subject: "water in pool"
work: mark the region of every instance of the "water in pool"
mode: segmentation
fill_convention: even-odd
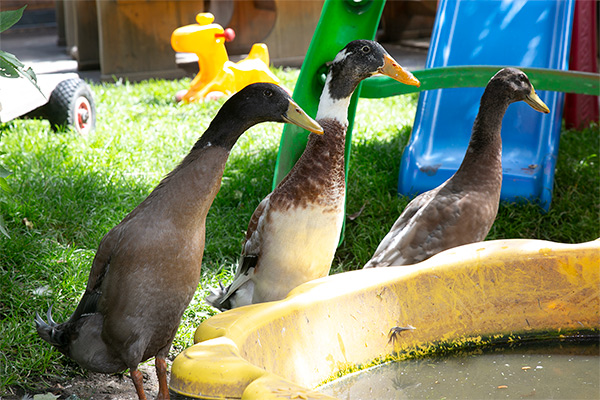
[[[557,344],[550,347],[535,347],[486,351],[481,354],[471,354],[455,356],[412,360],[386,364],[356,374],[352,374],[319,388],[320,392],[345,400],[394,399],[600,399],[600,352],[598,339],[584,346],[579,344]]]

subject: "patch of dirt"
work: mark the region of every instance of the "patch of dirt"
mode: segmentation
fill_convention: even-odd
[[[58,397],[58,399],[80,400],[137,400],[138,398],[135,388],[131,379],[129,373],[117,375],[110,375],[98,373],[87,372],[85,376],[78,376],[66,381],[54,382],[47,387],[33,393],[29,392],[18,392],[13,395],[7,396],[0,396],[0,400],[21,400],[27,395],[30,400],[34,395],[50,393]],[[140,364],[138,368],[142,373],[144,380],[144,389],[148,399],[152,399],[156,397],[158,392],[158,382],[153,362]],[[169,372],[171,362],[167,360]]]

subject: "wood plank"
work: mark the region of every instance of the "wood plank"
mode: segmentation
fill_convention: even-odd
[[[276,0],[277,14],[275,25],[269,35],[264,39],[264,43],[268,46],[272,62],[276,64],[284,63],[287,64],[301,64],[307,51],[319,19],[324,1],[322,0],[299,1],[283,0]]]
[[[100,50],[101,79],[106,80],[111,80],[115,77],[133,80],[139,80],[151,78],[175,78],[183,76],[183,71],[177,68],[175,60],[175,53],[170,44],[170,38],[173,31],[180,26],[194,23],[196,14],[203,11],[203,0],[187,1],[126,1],[104,0],[97,2]]]

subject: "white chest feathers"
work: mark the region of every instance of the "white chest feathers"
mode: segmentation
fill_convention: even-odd
[[[262,223],[259,227],[261,239],[260,253],[256,270],[252,278],[255,284],[254,293],[254,301],[268,301],[282,299],[294,288],[302,283],[328,275],[339,240],[344,216],[343,203],[336,212],[323,212],[323,208],[310,205],[306,207],[294,208],[281,212],[271,209],[268,218],[268,224]]]

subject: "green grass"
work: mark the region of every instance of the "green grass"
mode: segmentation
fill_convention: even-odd
[[[15,120],[0,126],[0,164],[14,173],[7,179],[14,193],[0,192],[0,212],[12,237],[0,237],[0,395],[13,392],[16,388],[41,389],[45,377],[67,377],[84,372],[36,336],[33,320],[36,311],[45,311],[52,303],[55,320],[64,321],[74,309],[85,286],[90,265],[101,238],[147,195],[166,173],[175,167],[208,125],[221,103],[179,105],[172,101],[174,93],[188,85],[190,80],[92,85],[98,112],[97,131],[88,138],[81,138],[71,131],[52,133],[47,121]],[[348,214],[363,211],[355,220],[347,220],[344,242],[337,251],[332,273],[361,268],[409,200],[396,194],[396,183],[401,153],[409,137],[417,100],[415,95],[377,100],[360,100],[355,127],[348,193]],[[591,240],[600,237],[600,186],[598,125],[578,131],[564,131],[561,140],[552,208],[544,215],[536,204],[503,204],[488,239],[513,238],[535,238],[571,243]],[[216,285],[217,280],[228,281],[235,267],[248,220],[260,200],[269,193],[282,125],[270,123],[254,127],[236,143],[227,165],[221,190],[209,213],[203,267],[202,288]],[[185,314],[172,351],[173,356],[191,344],[195,327],[215,311],[202,304],[206,291],[201,288]],[[288,87],[293,87],[299,71],[275,71]]]

